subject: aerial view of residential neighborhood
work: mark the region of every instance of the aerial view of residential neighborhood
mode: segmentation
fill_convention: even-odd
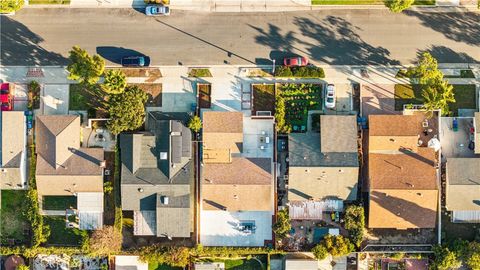
[[[0,270],[480,270],[480,0],[0,0]]]

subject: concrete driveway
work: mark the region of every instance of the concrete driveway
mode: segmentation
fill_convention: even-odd
[[[371,114],[401,114],[401,111],[395,111],[394,88],[394,84],[378,84],[366,83],[361,85],[361,96],[362,116],[367,117]]]

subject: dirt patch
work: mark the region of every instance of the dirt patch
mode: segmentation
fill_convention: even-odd
[[[161,107],[162,105],[162,84],[160,83],[133,83],[129,85],[135,85],[139,87],[141,89],[148,94],[148,99],[146,105],[146,106],[155,107]]]

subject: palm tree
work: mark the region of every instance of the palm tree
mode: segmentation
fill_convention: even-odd
[[[424,89],[422,94],[424,101],[424,106],[427,111],[431,115],[434,110],[441,110],[442,117],[450,114],[449,103],[456,103],[455,99],[452,85],[448,84],[448,81],[442,81],[437,84],[428,86]]]

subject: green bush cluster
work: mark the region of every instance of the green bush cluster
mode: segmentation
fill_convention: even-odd
[[[282,96],[278,95],[277,94],[276,101],[275,112],[274,116],[276,120],[276,127],[278,132],[283,133],[290,133],[292,129],[292,128],[291,124],[288,124],[285,118],[286,118],[286,111],[285,100]]]
[[[27,87],[28,91],[28,101],[27,108],[30,110],[35,109],[39,109],[40,107],[40,84],[36,81],[33,81],[29,82]]]
[[[291,225],[289,217],[288,208],[285,208],[285,209],[278,212],[277,216],[277,220],[275,224],[273,224],[273,230],[275,234],[278,239],[282,239],[286,237],[290,231],[291,229]]]
[[[354,246],[349,240],[349,239],[339,235],[336,236],[328,235],[316,246],[312,250],[317,259],[322,260],[320,259],[325,259],[327,255],[326,256],[325,250],[329,254],[335,257],[343,256],[348,254],[354,250]]]
[[[356,247],[360,247],[363,240],[365,222],[364,207],[355,205],[351,205],[346,208],[345,213],[345,229],[348,230],[350,239]]]
[[[308,66],[299,67],[295,67],[279,66],[279,67],[275,69],[275,76],[280,77],[289,77],[310,78],[325,78],[324,70],[320,67],[310,65]]]

